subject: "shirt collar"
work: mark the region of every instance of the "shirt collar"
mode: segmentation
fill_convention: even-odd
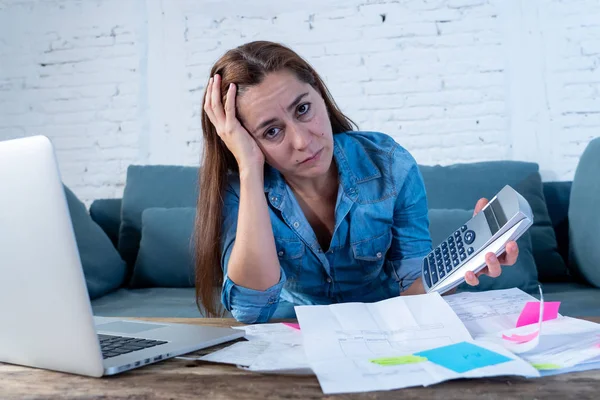
[[[337,165],[340,182],[345,192],[352,197],[357,192],[356,185],[367,181],[381,177],[381,173],[362,144],[350,134],[344,133],[333,134],[334,148],[333,156]],[[270,199],[282,199],[285,192],[285,188],[286,184],[283,176],[279,171],[265,163],[264,182],[264,191],[269,193]]]

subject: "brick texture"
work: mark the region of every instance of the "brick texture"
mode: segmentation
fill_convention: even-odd
[[[147,0],[45,1],[0,0],[0,140],[37,134],[48,135],[55,144],[64,181],[88,204],[95,199],[121,196],[128,164],[199,164],[201,141],[199,117],[203,92],[212,63],[229,48],[257,39],[279,41],[294,48],[321,73],[341,109],[365,130],[379,130],[390,134],[423,164],[445,164],[485,160],[510,159],[539,162],[544,180],[572,180],[577,161],[586,144],[600,133],[600,3],[596,0],[451,0],[373,1],[340,0],[240,1]]]

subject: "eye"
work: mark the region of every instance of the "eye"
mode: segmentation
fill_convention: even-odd
[[[264,132],[263,137],[267,139],[273,139],[277,137],[281,131],[281,129],[280,128],[272,127],[274,128],[270,128]]]
[[[300,116],[304,115],[308,113],[310,109],[310,103],[304,103],[300,105],[299,105],[297,109],[297,112],[299,116]]]

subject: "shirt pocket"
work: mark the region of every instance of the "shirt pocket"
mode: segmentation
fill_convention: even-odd
[[[305,250],[305,246],[302,241],[295,239],[279,238],[275,237],[275,242],[277,254],[280,264],[284,271],[288,280],[293,279],[297,280],[301,273],[302,269]]]
[[[361,267],[366,279],[367,278],[374,278],[381,272],[385,259],[386,254],[391,245],[392,236],[390,231],[353,244],[352,245],[352,249],[354,257],[357,262]]]

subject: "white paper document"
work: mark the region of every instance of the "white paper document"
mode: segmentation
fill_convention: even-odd
[[[537,365],[542,369],[555,369],[570,368],[580,364],[600,357],[600,325],[587,321],[563,316],[553,320],[543,322],[544,327],[539,338],[539,344],[531,350],[518,355],[533,365]],[[502,344],[501,334],[523,334],[530,326],[525,326],[498,333],[481,335],[476,339],[498,344]]]
[[[466,292],[452,295],[444,296],[444,299],[450,306],[463,323],[471,335],[475,338],[483,334],[492,333],[496,333],[516,327],[517,320],[526,303],[530,301],[539,301],[536,298],[516,288],[479,292]]]
[[[255,340],[239,342],[225,348],[216,351],[204,356],[192,358],[190,356],[183,359],[206,361],[220,363],[232,364],[250,370],[257,372],[285,373],[304,374],[312,374],[312,372],[306,358],[302,345],[292,345],[284,343],[268,342]]]
[[[255,341],[241,341],[224,348],[203,356],[196,358],[198,360],[230,364],[246,366],[250,366],[263,352],[269,348],[270,344],[269,342]]]
[[[492,344],[487,348],[509,358],[506,362],[459,373],[429,361],[389,365],[374,364],[373,359],[408,356],[418,352],[461,342],[472,342],[472,337],[456,315],[437,292],[423,295],[397,297],[375,303],[347,303],[324,306],[296,306],[295,310],[302,329],[305,351],[309,363],[318,378],[324,394],[398,389],[411,386],[428,385],[454,378],[506,375],[540,376],[536,369],[499,346]]]
[[[260,324],[241,326],[235,326],[231,328],[243,330],[245,331],[245,339],[252,341],[255,340],[270,342],[284,343],[292,345],[299,345],[303,344],[301,331],[290,327],[282,323],[268,323],[264,324]]]
[[[248,370],[259,372],[299,374],[313,374],[308,364],[302,343],[302,335],[300,331],[280,323],[241,326],[237,326],[232,328],[244,330],[246,341],[237,343],[204,356],[186,359],[191,359],[221,363],[233,364]]]

